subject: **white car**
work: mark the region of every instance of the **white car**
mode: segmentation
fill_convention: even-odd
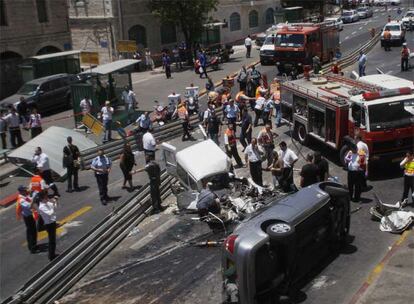
[[[384,33],[387,28],[390,31],[391,35],[391,44],[396,45],[394,44],[401,46],[405,41],[405,32],[402,23],[398,21],[394,21],[387,23],[384,27],[381,34],[381,46],[384,46]]]
[[[386,3],[389,5],[399,5],[401,4],[401,0],[386,0]]]
[[[409,9],[411,10],[408,10],[402,19],[402,23],[405,30],[414,30],[414,8],[413,10]]]
[[[327,22],[331,22],[336,26],[339,31],[342,31],[343,29],[343,22],[341,18],[342,17],[328,17],[330,18],[325,18],[324,21]]]

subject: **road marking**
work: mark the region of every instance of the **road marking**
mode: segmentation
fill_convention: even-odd
[[[355,31],[351,33],[351,35],[355,35],[356,33],[356,31]]]
[[[66,223],[68,223],[72,221],[76,218],[82,215],[91,209],[92,209],[92,206],[85,206],[59,221],[58,222],[60,225],[58,229],[57,227],[56,234],[58,236],[60,235],[65,231],[63,227]],[[37,233],[37,240],[40,241],[45,239],[49,236],[48,235],[46,231],[42,231]],[[25,242],[21,245],[26,246],[27,242]]]
[[[359,31],[360,30],[364,27],[360,26],[362,27],[359,27]]]
[[[391,248],[384,257],[374,268],[370,273],[364,283],[354,295],[348,304],[356,304],[361,298],[368,288],[379,276],[383,270],[386,264],[391,258],[397,250],[400,245],[405,241],[411,232],[411,230],[406,230],[392,246]]]
[[[345,40],[349,39],[349,36],[347,36],[343,39]]]

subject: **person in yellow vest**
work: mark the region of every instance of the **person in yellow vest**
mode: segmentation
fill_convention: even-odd
[[[406,156],[400,164],[401,168],[405,169],[404,170],[404,187],[403,192],[402,201],[408,199],[408,195],[410,190],[411,190],[411,204],[413,204],[414,202],[414,155],[413,151],[406,152]]]
[[[247,110],[247,104],[248,102],[252,102],[254,104],[256,99],[248,96],[245,91],[240,91],[236,94],[235,99],[235,100],[241,112],[245,109]],[[254,105],[253,106],[254,108]]]
[[[32,204],[32,200],[29,195],[27,187],[21,185],[17,188],[19,193],[16,202],[16,217],[19,221],[23,218],[26,228],[26,238],[29,251],[33,254],[38,252],[37,243],[37,239],[36,220],[38,216],[36,211],[33,208]]]
[[[186,105],[184,101],[181,101],[178,106],[177,109],[178,116],[180,119],[182,123],[183,131],[182,141],[189,140],[195,140],[189,132],[189,117]]]
[[[224,141],[226,152],[226,153],[231,160],[232,156],[234,158],[236,162],[238,167],[243,167],[244,165],[238,153],[237,148],[237,140],[235,132],[233,128],[233,124],[229,123],[227,129],[224,133]]]

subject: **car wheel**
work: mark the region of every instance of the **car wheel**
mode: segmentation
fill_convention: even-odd
[[[269,236],[271,240],[276,241],[282,241],[286,240],[291,236],[294,234],[294,227],[289,224],[285,222],[275,222],[271,224],[266,228],[266,232]]]
[[[294,132],[295,136],[299,142],[303,145],[307,145],[309,137],[307,133],[306,129],[304,125],[300,123],[297,123],[295,126],[295,130]]]

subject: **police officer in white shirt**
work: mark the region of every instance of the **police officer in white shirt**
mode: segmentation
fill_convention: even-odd
[[[41,148],[37,147],[35,150],[35,154],[32,158],[32,162],[36,164],[36,167],[39,171],[41,176],[49,187],[54,191],[53,195],[56,196],[60,196],[57,187],[54,183],[52,176],[51,170],[50,169],[49,160],[48,156],[44,153],[43,153]]]
[[[155,156],[156,146],[157,143],[156,140],[152,134],[147,129],[147,131],[143,136],[143,145],[146,162],[147,163],[152,160],[155,160]]]
[[[235,104],[233,99],[230,99],[229,103],[225,108],[225,112],[228,123],[233,125],[233,128],[236,133],[236,122],[240,120],[240,111],[239,107]]]
[[[101,108],[102,121],[105,129],[103,142],[111,141],[112,139],[111,135],[112,123],[112,116],[114,111],[113,107],[110,106],[110,101],[106,101],[105,104],[105,106]]]
[[[249,165],[250,172],[252,179],[257,185],[262,186],[263,186],[262,173],[262,159],[263,153],[260,149],[259,151],[259,147],[257,144],[257,139],[253,137],[251,143],[247,146],[244,152],[245,154],[245,160]]]
[[[103,149],[98,149],[98,155],[93,160],[91,164],[91,169],[94,171],[98,186],[100,198],[102,205],[106,205],[109,198],[108,195],[108,179],[112,164],[111,160],[105,154]]]
[[[281,186],[283,191],[288,192],[294,191],[298,188],[294,185],[293,172],[293,168],[294,164],[298,161],[298,157],[291,149],[287,148],[286,142],[282,141],[279,145],[281,150],[279,153],[279,158],[281,159],[283,167],[282,170],[281,179],[278,181]]]
[[[244,42],[246,49],[246,58],[250,58],[251,51],[252,45],[252,38],[251,40],[250,35],[248,35],[245,40]]]
[[[48,254],[49,260],[53,260],[57,256],[55,251],[56,249],[56,231],[57,227],[56,222],[56,218],[57,198],[49,199],[47,191],[42,191],[39,195],[40,200],[39,205],[37,208],[38,212],[42,219],[44,223],[45,228],[48,234],[49,243],[48,244]]]
[[[260,94],[260,96],[256,101],[254,109],[255,113],[254,126],[255,128],[258,124],[260,118],[261,119],[264,121],[263,116],[263,111],[266,101],[267,100],[263,97],[265,93],[261,91]]]

